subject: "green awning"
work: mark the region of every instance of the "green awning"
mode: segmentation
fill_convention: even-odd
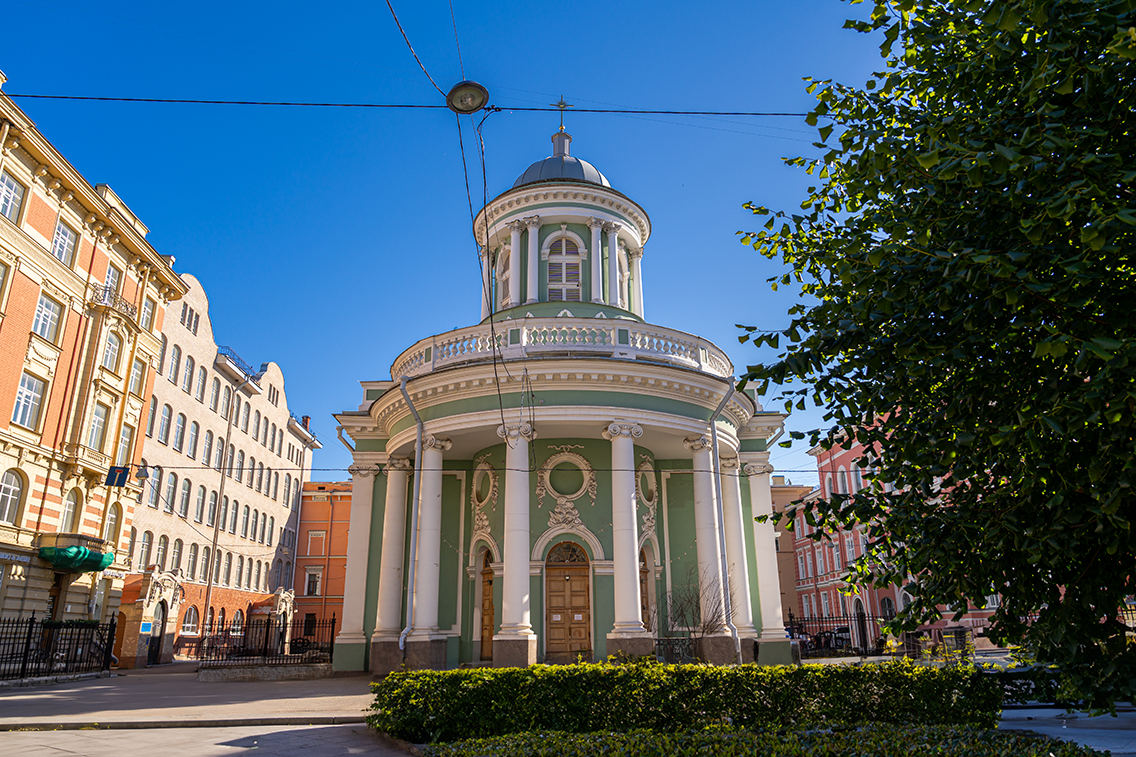
[[[52,547],[44,547],[39,549],[38,556],[51,563],[54,567],[66,570],[70,572],[97,572],[103,570],[113,563],[114,556],[113,552],[102,553],[79,546],[71,546],[66,548]]]

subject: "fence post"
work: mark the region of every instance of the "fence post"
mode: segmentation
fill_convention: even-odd
[[[330,630],[331,634],[331,639],[329,647],[329,662],[333,659],[335,639],[335,631],[336,619],[334,611],[331,620],[331,626]]]
[[[30,653],[35,621],[35,614],[34,611],[28,621],[28,626],[21,668],[20,679],[26,678],[28,660]]]
[[[116,634],[116,629],[117,617],[112,617],[109,627],[108,634],[104,646],[104,657],[102,670],[106,671],[110,670],[113,654],[112,652]]]
[[[262,644],[262,663],[267,662],[269,642],[271,631],[271,624],[272,616],[270,613],[265,620],[265,625],[264,638]]]

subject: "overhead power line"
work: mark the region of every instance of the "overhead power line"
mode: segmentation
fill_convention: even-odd
[[[394,109],[449,109],[446,104],[374,103],[229,100],[207,99],[88,96],[15,93],[4,93],[7,97],[62,100],[189,104],[256,106],[325,107]],[[579,113],[697,116],[806,117],[809,113],[801,112],[748,111],[692,111],[676,110],[579,108],[572,112]],[[557,107],[521,107],[487,106],[487,110],[495,112],[510,111],[533,112],[559,112]]]

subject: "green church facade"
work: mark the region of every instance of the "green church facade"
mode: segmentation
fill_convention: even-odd
[[[387,381],[363,381],[363,403],[335,416],[353,449],[351,517],[342,629],[336,641],[336,669],[385,672],[402,666],[445,669],[464,664],[519,665],[655,653],[659,638],[695,637],[701,657],[714,661],[790,662],[781,613],[773,527],[753,519],[772,510],[767,446],[780,433],[784,415],[764,412],[752,396],[734,391],[733,367],[723,351],[702,338],[645,322],[641,262],[651,227],[647,214],[588,163],[569,156],[570,135],[553,135],[554,155],[534,164],[475,218],[475,235],[483,240],[480,323],[421,340],[396,357]]]

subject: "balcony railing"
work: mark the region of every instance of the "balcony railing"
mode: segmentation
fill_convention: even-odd
[[[494,354],[504,360],[549,356],[590,356],[640,360],[684,367],[723,377],[733,376],[733,365],[723,351],[707,340],[680,331],[630,321],[570,318],[541,318],[495,323],[492,329],[486,324],[458,330],[421,340],[400,355],[391,368],[392,379],[419,376],[448,366],[491,360]]]
[[[240,358],[240,357],[231,347],[225,346],[219,346],[217,349],[218,357],[224,358],[236,368],[243,376],[259,386],[259,382],[254,378],[258,372]]]
[[[132,318],[136,315],[137,309],[134,305],[119,295],[114,287],[110,286],[92,286],[90,301],[92,305],[106,306],[114,309]]]

